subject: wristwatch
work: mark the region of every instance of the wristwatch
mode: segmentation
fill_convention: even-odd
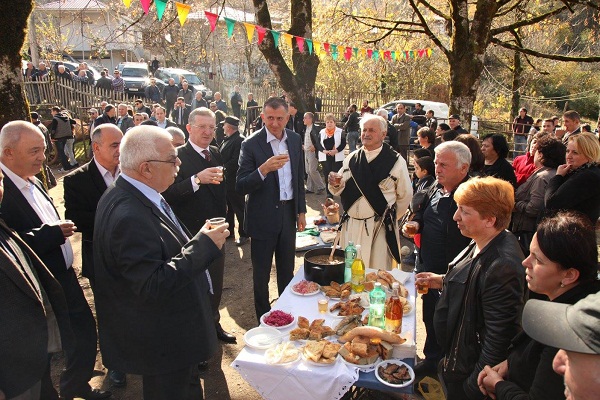
[[[196,175],[194,179],[195,183],[199,186],[201,186],[201,182],[199,177]]]

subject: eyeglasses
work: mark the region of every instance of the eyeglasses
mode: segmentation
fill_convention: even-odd
[[[176,156],[175,159],[169,160],[148,160],[145,162],[153,162],[166,163],[171,164],[175,167],[177,163],[178,158]]]
[[[192,124],[191,126],[195,127],[202,130],[210,130],[214,131],[216,130],[216,126],[212,125],[196,125]]]

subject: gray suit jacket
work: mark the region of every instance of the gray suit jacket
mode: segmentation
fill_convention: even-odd
[[[120,176],[99,201],[94,228],[94,253],[95,297],[100,343],[105,367],[129,373],[148,375],[169,373],[209,359],[216,349],[216,337],[209,296],[209,287],[205,272],[210,262],[223,255],[210,238],[201,234],[194,235],[188,243],[174,223],[137,189]]]

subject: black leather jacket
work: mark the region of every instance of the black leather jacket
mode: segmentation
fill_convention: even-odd
[[[436,307],[434,318],[434,325],[437,339],[445,354],[442,371],[446,382],[463,382],[463,388],[469,399],[484,399],[477,385],[477,376],[486,364],[493,366],[506,359],[512,338],[520,331],[521,314],[524,303],[525,271],[521,263],[524,257],[519,245],[513,234],[505,230],[499,233],[477,256],[473,257],[475,246],[473,241],[449,266],[449,271],[444,279],[442,294]]]

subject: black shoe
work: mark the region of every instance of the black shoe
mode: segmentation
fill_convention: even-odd
[[[216,326],[216,331],[218,339],[224,342],[229,343],[236,343],[237,341],[236,337],[232,334],[227,332],[219,325]]]
[[[68,400],[72,400],[75,398],[81,398],[87,400],[95,400],[108,398],[112,396],[112,392],[108,391],[104,391],[96,388],[89,388],[87,392],[75,394],[74,396],[66,396],[61,399]]]
[[[200,371],[204,371],[208,369],[209,364],[208,361],[203,361],[199,363],[198,364],[198,368]]]
[[[437,363],[433,361],[428,360],[424,360],[419,362],[414,366],[413,370],[415,374],[415,375],[422,376],[426,375],[435,374],[437,373]]]
[[[240,238],[235,241],[236,246],[241,246],[248,242],[250,239],[247,237],[238,237]]]
[[[126,374],[120,371],[114,370],[109,370],[107,375],[109,379],[113,386],[120,387],[125,386],[126,382]]]
[[[309,190],[305,190],[306,195],[307,194],[312,194],[316,192],[314,192]]]

